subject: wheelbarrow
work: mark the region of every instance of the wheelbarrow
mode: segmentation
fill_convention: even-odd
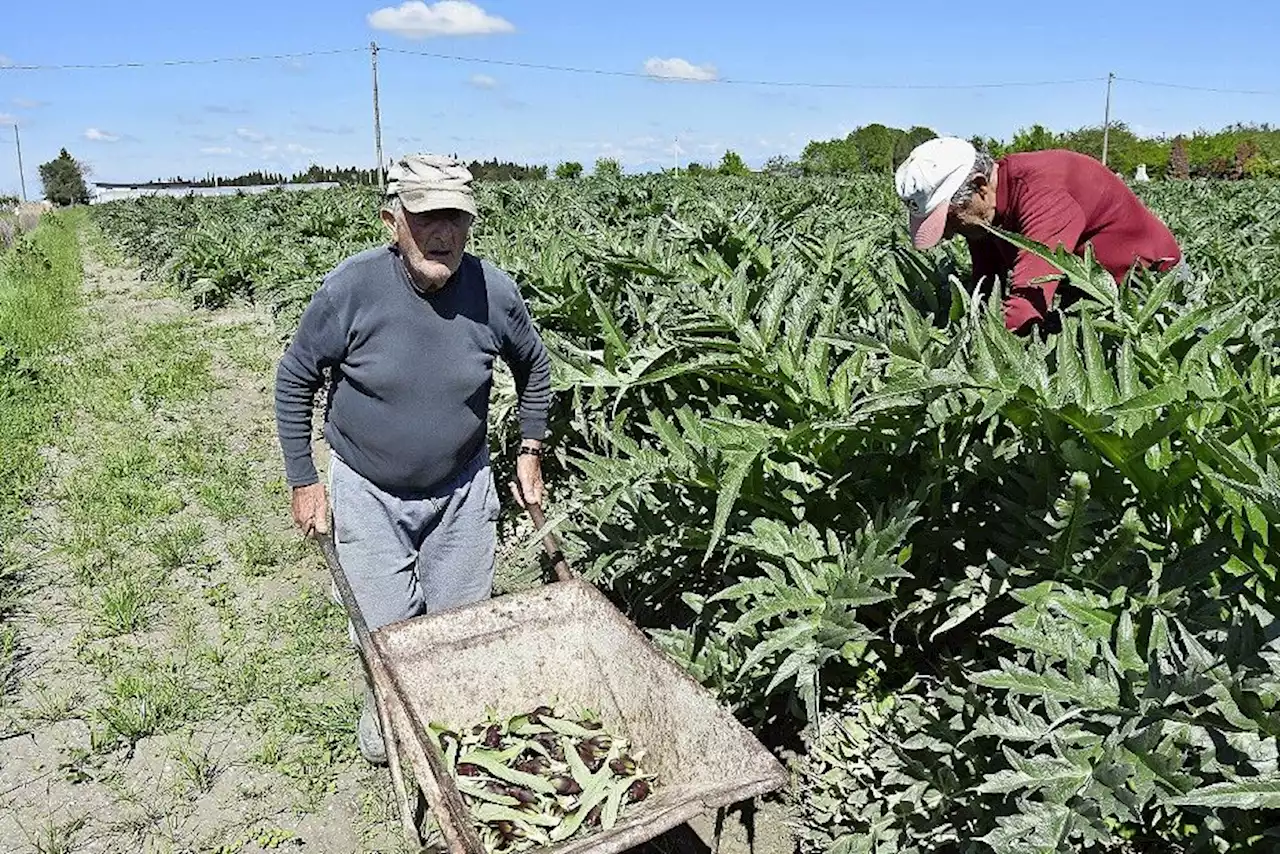
[[[424,846],[421,823],[430,809],[449,854],[486,854],[428,723],[439,723],[459,730],[485,719],[490,711],[508,717],[542,705],[560,704],[597,711],[606,727],[644,751],[647,770],[658,775],[652,796],[631,806],[611,829],[535,850],[535,854],[611,854],[636,847],[715,809],[723,819],[723,809],[784,787],[789,777],[780,762],[699,684],[661,651],[596,588],[571,573],[553,535],[546,533],[542,544],[552,558],[557,580],[545,586],[390,624],[370,633],[338,559],[331,534],[319,543],[357,637],[361,659],[374,694],[405,837],[416,849]],[[537,530],[546,527],[539,506],[527,506]]]

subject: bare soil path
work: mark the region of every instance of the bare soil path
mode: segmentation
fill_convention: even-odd
[[[290,532],[270,410],[271,373],[279,344],[269,318],[255,310],[193,312],[122,264],[104,264],[100,243],[85,248],[85,315],[75,364],[67,367],[74,403],[55,446],[46,449],[51,469],[17,549],[29,583],[17,621],[23,645],[17,688],[0,709],[9,736],[0,742],[0,850],[7,852],[249,852],[284,849],[333,852],[402,851],[384,770],[367,767],[356,755],[351,728],[358,710],[357,675],[341,613],[326,596],[322,563]]]

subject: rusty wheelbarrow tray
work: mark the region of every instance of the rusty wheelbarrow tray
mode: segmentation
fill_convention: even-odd
[[[780,762],[698,683],[656,647],[598,589],[571,575],[551,536],[543,541],[555,558],[558,583],[392,624],[369,633],[339,562],[331,536],[321,540],[322,551],[356,631],[362,660],[374,691],[404,831],[412,844],[422,846],[420,792],[435,818],[450,854],[481,854],[485,851],[435,739],[426,735],[429,723],[438,722],[455,729],[479,722],[492,712],[505,717],[555,703],[598,711],[608,729],[626,737],[635,749],[644,750],[646,768],[658,776],[652,797],[631,807],[612,829],[536,850],[537,854],[612,854],[640,845],[701,815],[783,788],[789,777]],[[416,785],[408,786],[403,772],[406,758]],[[538,528],[545,524],[537,507],[529,508]]]

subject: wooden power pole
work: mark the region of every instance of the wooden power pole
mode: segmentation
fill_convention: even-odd
[[[18,169],[21,189],[22,201],[27,203],[27,197],[25,185],[25,179],[21,147],[19,128],[18,123],[15,121],[13,126],[17,151]]]
[[[1102,162],[1104,166],[1108,164],[1109,133],[1110,121],[1109,122],[1112,84],[1116,75],[1112,71],[1108,75],[1105,107],[1104,116],[1104,129],[1102,153]]]
[[[378,85],[378,47],[375,41],[371,41],[370,47],[371,51],[373,82],[373,95],[374,129],[376,153],[376,168],[379,188],[384,190],[383,156]]]

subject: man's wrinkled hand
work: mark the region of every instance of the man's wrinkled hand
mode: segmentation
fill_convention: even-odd
[[[305,486],[295,487],[292,492],[291,509],[294,523],[306,537],[319,537],[329,533],[329,511],[326,490],[323,484],[318,483]]]
[[[536,456],[523,455],[518,458],[517,465],[517,483],[512,484],[512,492],[516,501],[522,509],[530,505],[541,505],[544,498],[544,489],[540,458]]]

